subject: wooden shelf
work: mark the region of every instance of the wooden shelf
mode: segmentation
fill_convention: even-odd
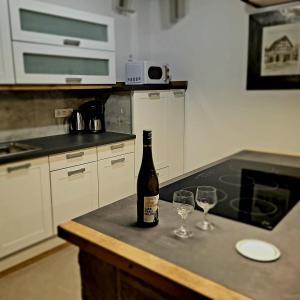
[[[187,85],[188,85],[187,81],[174,81],[167,84],[158,84],[136,85],[127,85],[123,82],[118,82],[114,85],[91,85],[75,84],[77,85],[72,84],[68,85],[64,84],[58,85],[0,85],[0,92],[3,91],[52,91],[61,90],[65,91],[84,90],[102,90],[106,92],[125,92],[137,90],[156,90],[179,89],[187,89]]]
[[[73,85],[67,85],[64,84],[60,85],[0,85],[0,91],[41,91],[62,90],[103,90],[112,89],[112,85],[77,85],[71,84]]]
[[[297,0],[240,0],[255,7],[263,7],[275,5],[286,4],[288,3],[297,2]]]

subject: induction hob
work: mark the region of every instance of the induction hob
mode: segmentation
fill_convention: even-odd
[[[216,206],[208,212],[210,213],[242,222],[270,230],[276,226],[300,199],[300,168],[291,167],[278,165],[246,160],[232,159],[228,160],[195,174],[168,185],[160,189],[160,199],[171,202],[174,191],[181,189],[191,190],[195,195],[197,186],[202,185],[209,185],[217,188],[218,202]]]

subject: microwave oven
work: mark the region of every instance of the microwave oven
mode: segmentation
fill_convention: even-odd
[[[169,68],[167,64],[163,64],[146,61],[142,61],[138,62],[130,62],[126,63],[126,79],[125,81],[126,85],[152,84],[168,84],[170,81],[170,72]]]

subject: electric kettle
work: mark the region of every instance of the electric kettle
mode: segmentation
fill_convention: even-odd
[[[69,121],[69,132],[74,134],[81,133],[84,131],[85,127],[84,120],[82,115],[80,111],[78,110],[74,110],[69,118],[68,123]]]

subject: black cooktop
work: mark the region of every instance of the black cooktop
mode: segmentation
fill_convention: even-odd
[[[234,159],[230,159],[224,162],[196,174],[192,175],[160,189],[160,199],[172,202],[173,192],[180,189],[191,190],[195,195],[196,187],[200,185],[209,185],[217,188],[218,200],[218,204],[208,212],[210,213],[242,222],[263,228],[271,230],[275,227],[300,199],[300,168],[291,167],[245,160]]]

